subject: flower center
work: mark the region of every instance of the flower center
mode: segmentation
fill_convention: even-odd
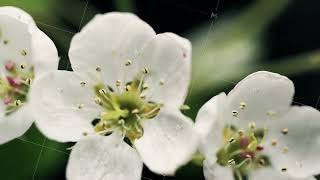
[[[150,119],[156,116],[159,112],[162,105],[151,101],[147,101],[142,93],[149,87],[143,82],[143,78],[139,79],[141,80],[135,79],[124,84],[124,91],[120,91],[121,83],[120,81],[116,81],[117,90],[112,89],[111,87],[106,85],[102,83],[94,85],[94,89],[96,96],[95,101],[103,110],[100,115],[100,118],[93,121],[94,128],[96,132],[100,134],[105,135],[113,131],[120,131],[124,137],[128,138],[131,142],[143,136],[143,129],[141,124],[142,120]]]
[[[29,66],[25,64],[20,64],[18,67],[15,63],[11,61],[7,61],[5,64],[6,76],[5,78],[0,78],[0,97],[2,100],[5,106],[5,115],[9,115],[19,109],[19,107],[23,105],[27,100],[27,96],[29,89],[31,83],[34,78],[34,75],[33,66]]]
[[[266,129],[256,129],[254,123],[250,123],[249,127],[246,131],[240,130],[235,127],[231,125],[226,126],[223,131],[224,144],[222,148],[217,152],[217,162],[222,166],[229,166],[233,169],[236,179],[241,179],[247,175],[250,171],[258,168],[265,167],[271,165],[268,159],[263,153],[264,147],[261,145],[264,140]]]

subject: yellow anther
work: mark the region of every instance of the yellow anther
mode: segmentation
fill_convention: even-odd
[[[146,95],[142,95],[141,93],[140,97],[141,99],[145,99],[146,97]]]
[[[243,130],[239,130],[238,133],[241,138],[244,134],[244,131]]]
[[[288,130],[289,129],[286,128],[282,129],[281,133],[282,131],[282,135],[283,133],[284,135],[288,134]]]
[[[121,84],[121,81],[119,80],[116,81],[116,85],[118,88]]]
[[[83,88],[86,84],[86,82],[82,81],[80,83],[81,88],[82,86]]]
[[[162,87],[163,86],[165,82],[164,79],[161,79],[159,83]]]
[[[125,89],[126,91],[130,91],[131,90],[131,86],[130,85],[126,85]]]
[[[100,95],[105,95],[106,94],[106,90],[104,89],[100,89],[99,92]]]
[[[283,172],[285,172],[289,169],[285,168],[281,168],[282,173]]]
[[[227,141],[230,143],[231,143],[235,142],[235,138],[233,137],[232,137]]]
[[[100,98],[96,97],[95,98],[94,100],[96,104],[101,105],[102,102]]]
[[[267,111],[266,115],[269,116],[273,116],[277,113],[275,111],[269,110],[271,111]]]
[[[134,114],[138,114],[139,113],[139,109],[134,109],[134,111],[133,109],[131,113]]]
[[[229,161],[228,159],[228,164],[233,166],[234,164],[235,166],[235,160],[234,159],[230,159]]]
[[[233,110],[232,113],[233,116],[236,117],[237,117],[239,113],[237,112],[239,111]]]
[[[143,71],[144,74],[148,74],[149,72],[149,71],[147,67],[144,67],[142,71]]]
[[[99,67],[95,67],[97,68],[95,69],[97,72],[101,72],[101,67],[97,66]]]
[[[271,144],[272,146],[276,146],[277,144],[277,140],[276,139],[272,139]]]
[[[144,89],[142,90],[145,90],[149,88],[150,87],[146,84],[143,84],[142,88]]]
[[[265,164],[265,160],[263,159],[259,159],[259,162],[258,160],[259,165],[264,166]]]
[[[17,106],[21,106],[22,104],[21,100],[15,100],[14,104]]]
[[[82,103],[78,105],[78,109],[82,109],[84,107],[84,103],[83,105]]]
[[[21,53],[22,56],[26,56],[27,54],[26,50],[22,50]]]
[[[20,68],[23,69],[25,69],[27,65],[25,64],[20,64]]]
[[[282,150],[282,152],[283,154],[287,154],[289,151],[288,147],[284,147]]]
[[[248,124],[249,128],[254,129],[255,129],[256,125],[255,122],[251,122]]]
[[[125,64],[127,66],[131,65],[132,63],[132,61],[128,59]]]
[[[31,78],[27,78],[26,81],[26,83],[30,85],[32,83],[32,79]]]
[[[244,110],[246,107],[246,103],[245,102],[241,102],[240,105],[240,109]]]
[[[86,132],[82,132],[83,137],[84,136],[87,136],[89,134]]]

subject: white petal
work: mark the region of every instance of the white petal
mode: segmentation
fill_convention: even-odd
[[[223,113],[226,101],[226,97],[225,93],[222,93],[212,98],[202,106],[198,113],[196,118],[195,129],[199,133],[201,140],[200,150],[207,160],[209,160],[212,162],[216,161],[216,153],[223,143],[223,127],[224,129]]]
[[[32,17],[27,13],[21,9],[17,8],[18,7],[6,6],[2,6],[4,7],[0,7],[0,15],[7,15],[17,19],[27,24],[31,24],[35,26],[37,26],[36,25]]]
[[[0,144],[2,144],[21,136],[29,129],[33,122],[32,112],[29,104],[25,104],[16,111],[11,114],[8,116],[2,116],[0,122]]]
[[[173,175],[178,168],[183,165],[187,163],[195,152],[197,148],[198,143],[196,134],[194,130],[193,123],[192,121],[177,110],[176,111],[172,110],[161,109],[161,110],[158,116],[152,119],[143,121],[144,135],[140,139],[136,140],[134,144],[136,148],[140,154],[144,162],[149,169],[156,173],[164,175]]]
[[[277,171],[271,168],[262,168],[262,169],[255,171],[251,174],[250,175],[249,180],[317,180],[314,177],[310,176],[311,177],[301,178],[297,178],[288,176]]]
[[[32,36],[31,46],[32,50],[31,59],[32,57],[32,63],[34,66],[35,74],[36,78],[41,74],[50,71],[56,70],[58,69],[59,59],[58,53],[56,48],[54,44],[50,38],[44,33],[38,29],[36,28],[34,29],[33,29],[31,34]]]
[[[133,65],[135,64],[134,60],[146,43],[152,39],[155,35],[154,30],[146,23],[133,14],[127,13],[112,12],[96,16],[83,28],[81,32],[75,35],[72,40],[70,48],[69,55],[73,70],[81,72],[86,71],[92,72],[97,70],[95,69],[100,66],[103,79],[107,84],[114,87],[116,80],[124,80],[127,69],[129,68],[124,65],[128,59],[133,61]],[[127,73],[127,77],[133,78],[129,73]],[[130,79],[131,82],[134,79]]]
[[[252,74],[247,77],[237,84],[233,90],[228,94],[228,108],[225,115],[225,121],[228,123],[237,125],[241,127],[247,127],[249,122],[255,122],[258,127],[263,127],[268,119],[280,116],[287,112],[291,104],[294,92],[294,86],[292,82],[287,77],[274,73],[264,71],[260,71]],[[242,110],[240,107],[240,103],[245,103],[246,107]],[[237,117],[232,116],[232,111],[237,111],[238,113]],[[268,114],[275,114],[272,116],[266,114]]]
[[[151,41],[146,46],[143,50],[142,54],[137,58],[138,68],[137,72],[145,67],[149,70],[149,74],[146,75],[145,80],[149,87],[146,94],[146,97],[152,99],[152,101],[159,102],[173,106],[179,107],[184,103],[187,93],[191,75],[191,44],[188,40],[181,37],[177,35],[170,33],[162,33],[164,34],[159,34]]]
[[[269,127],[268,132],[268,139],[266,142],[266,150],[268,153],[272,164],[277,170],[281,170],[281,168],[287,168],[287,173],[293,176],[300,177],[306,177],[320,173],[320,158],[319,154],[320,150],[320,112],[314,108],[306,106],[300,107],[293,106],[287,115],[282,118],[274,120],[273,125]],[[277,139],[278,143],[277,146],[274,147],[270,145],[273,138]],[[288,133],[285,135],[282,134],[283,129],[288,129]],[[283,153],[284,148],[288,149],[288,153]]]
[[[32,105],[36,119],[36,124],[43,133],[50,138],[61,142],[76,141],[83,137],[83,133],[93,133],[93,127],[91,123],[94,118],[98,117],[99,113],[99,108],[94,102],[94,91],[91,82],[85,77],[75,72],[61,71],[55,71],[47,74],[35,81],[30,90],[30,102]],[[80,84],[81,80],[87,83],[83,88]]]
[[[218,165],[220,164],[210,162],[205,160],[203,165],[203,169],[204,175],[206,180],[234,180],[233,173],[232,174],[232,169],[229,167],[225,167]]]
[[[136,151],[124,142],[123,143],[122,138],[114,133],[115,134],[106,137],[102,136],[89,137],[79,141],[74,147],[71,153],[69,161],[67,168],[67,179],[70,180],[90,180],[88,179],[97,180],[140,180],[141,177],[143,164],[139,156]]]

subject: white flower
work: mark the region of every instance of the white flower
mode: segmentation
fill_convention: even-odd
[[[320,173],[320,157],[318,154],[320,150],[320,112],[311,107],[305,106],[300,107],[291,105],[294,93],[294,85],[288,78],[274,73],[261,71],[251,74],[235,86],[235,88],[227,95],[222,93],[214,97],[205,104],[200,110],[196,119],[196,128],[201,138],[201,151],[205,157],[204,166],[204,173],[207,180],[225,180],[240,179],[245,176],[250,180],[275,179],[285,180],[290,179],[304,180],[315,179],[311,176]]]
[[[0,92],[0,98],[2,102],[0,104],[0,144],[5,143],[24,134],[33,123],[32,110],[29,103],[30,99],[38,97],[30,97],[28,91],[33,82],[45,72],[48,71],[56,70],[58,65],[58,56],[57,51],[52,41],[41,31],[37,28],[35,23],[30,15],[20,9],[13,7],[0,7]]]
[[[67,179],[141,179],[142,161],[153,171],[160,174],[167,174],[171,175],[182,165],[188,162],[197,148],[197,139],[194,132],[192,121],[181,113],[179,109],[185,99],[190,79],[191,53],[191,45],[189,41],[171,33],[156,34],[152,28],[133,14],[113,12],[102,15],[98,15],[84,27],[82,31],[73,38],[69,53],[70,60],[74,72],[60,71],[51,73],[39,80],[31,90],[31,94],[42,97],[34,100],[33,106],[37,108],[37,119],[36,124],[43,133],[50,138],[61,142],[78,141],[72,151],[67,170]],[[129,140],[133,148],[122,141],[124,136]],[[91,136],[98,133],[101,137]],[[85,136],[89,136],[88,140]]]

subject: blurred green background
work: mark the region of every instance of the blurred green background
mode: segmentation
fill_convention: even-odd
[[[57,46],[61,59],[59,68],[71,70],[68,61],[67,53],[72,36],[80,30],[95,14],[113,11],[126,11],[133,12],[147,22],[159,33],[170,31],[190,39],[193,44],[193,77],[189,95],[186,102],[192,108],[185,113],[193,118],[200,107],[204,102],[221,91],[227,92],[241,79],[249,73],[259,70],[267,70],[277,72],[289,76],[294,82],[296,87],[295,104],[317,106],[320,86],[318,85],[320,72],[320,26],[319,22],[320,14],[320,1],[314,0],[227,0],[192,0],[188,1],[176,0],[0,0],[0,6],[10,5],[19,7],[30,13],[37,23],[38,27],[51,37]],[[45,139],[36,128],[32,127],[23,137],[0,146],[0,179],[7,180],[61,180],[65,179],[65,169],[69,152],[67,148],[73,144],[61,144]],[[203,180],[202,168],[189,164],[179,170],[175,177],[165,177],[166,180]],[[155,175],[145,168],[143,173],[144,179],[163,180],[163,176]]]

